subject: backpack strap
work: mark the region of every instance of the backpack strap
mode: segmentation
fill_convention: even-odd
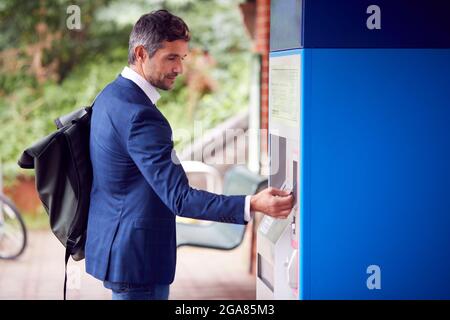
[[[71,112],[71,113],[61,116],[54,120],[55,126],[56,124],[57,129],[60,129],[67,125],[75,120],[80,118],[87,113],[91,114],[93,106],[97,98],[101,92],[94,98],[94,99],[90,106],[84,107],[80,109]]]
[[[55,126],[56,124],[57,129],[60,129],[76,120],[80,118],[87,113],[87,108],[89,107],[84,107],[82,108],[74,111],[66,115],[60,117],[54,120]]]
[[[71,255],[72,250],[74,247],[75,243],[76,242],[69,238],[67,241],[65,253],[65,273],[63,295],[63,299],[66,300],[67,282],[67,266],[69,259]]]

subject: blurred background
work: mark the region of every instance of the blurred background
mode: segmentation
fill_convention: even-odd
[[[194,120],[199,120],[206,129],[211,128],[240,111],[248,107],[250,46],[249,39],[243,26],[238,6],[239,1],[181,1],[177,0],[159,1],[136,1],[104,0],[79,2],[82,30],[69,30],[66,25],[66,9],[74,1],[28,1],[2,0],[0,7],[0,124],[0,151],[6,188],[10,187],[20,175],[29,175],[30,171],[19,171],[17,161],[24,147],[55,130],[54,119],[75,109],[90,104],[98,92],[121,72],[127,61],[128,39],[132,26],[142,14],[160,8],[165,8],[183,17],[192,30],[191,53],[185,67],[185,73],[172,92],[163,92],[159,107],[174,128],[184,128],[191,134]],[[192,139],[191,135],[176,137],[175,144],[178,151]]]
[[[89,104],[104,86],[115,79],[127,62],[128,38],[133,25],[142,14],[159,9],[166,9],[183,18],[191,30],[190,54],[184,66],[184,74],[177,82],[174,90],[162,93],[158,106],[176,131],[184,133],[174,135],[175,147],[182,160],[194,160],[209,162],[204,157],[193,159],[197,149],[202,150],[226,129],[243,129],[239,145],[226,141],[215,149],[214,156],[231,148],[236,153],[244,155],[243,163],[225,163],[209,161],[222,178],[233,165],[244,165],[252,172],[264,174],[267,150],[266,139],[259,136],[259,129],[267,129],[267,63],[270,9],[270,0],[137,0],[132,2],[123,0],[72,1],[60,0],[36,0],[32,1],[0,0],[0,158],[3,193],[15,204],[23,219],[28,232],[28,241],[24,253],[13,260],[0,260],[0,299],[60,299],[62,295],[62,281],[64,277],[63,248],[49,230],[48,218],[36,194],[32,170],[21,170],[16,163],[24,149],[40,138],[56,130],[53,119]],[[191,246],[179,250],[177,276],[171,292],[171,299],[255,299],[254,252],[254,236],[255,226],[246,229],[237,249],[222,251]],[[110,294],[99,282],[84,273],[84,262],[69,264],[69,277],[72,281],[68,298],[89,299],[110,299]],[[70,24],[76,22],[72,5],[78,6],[81,28],[70,29]],[[191,183],[203,188],[209,187],[197,177],[193,177]],[[196,133],[195,125],[205,131],[200,138]]]

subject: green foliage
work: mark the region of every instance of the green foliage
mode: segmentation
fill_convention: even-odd
[[[22,217],[24,220],[25,225],[28,231],[29,230],[48,230],[49,226],[49,217],[42,206],[40,206],[37,210],[36,212],[26,212],[22,211]]]
[[[180,150],[194,138],[193,133],[194,122],[201,125],[204,130],[212,128],[238,112],[246,109],[248,105],[249,83],[250,42],[244,30],[238,6],[241,1],[233,0],[222,0],[218,1],[204,0],[174,0],[170,1],[163,1],[163,7],[180,16],[185,20],[191,30],[191,47],[207,49],[218,64],[211,76],[218,82],[218,90],[202,97],[197,106],[195,115],[193,120],[187,117],[185,108],[188,88],[179,85],[171,92],[162,95],[161,103],[157,103],[174,128],[183,129],[191,134],[184,136],[175,136],[175,149]]]
[[[33,172],[18,170],[17,160],[23,150],[35,141],[55,130],[54,119],[75,109],[89,104],[100,90],[118,75],[127,62],[128,38],[132,25],[122,23],[127,13],[121,11],[106,20],[102,12],[108,10],[114,12],[114,6],[127,6],[129,2],[120,0],[82,1],[55,0],[37,1],[23,1],[3,0],[0,4],[0,53],[7,49],[19,49],[18,60],[22,61],[16,71],[0,72],[0,157],[6,177],[12,179],[19,173],[28,174]],[[179,15],[188,23],[192,34],[191,48],[207,48],[218,64],[211,75],[218,84],[218,90],[204,95],[198,102],[193,120],[201,121],[204,129],[211,128],[247,106],[249,79],[249,42],[245,34],[237,6],[238,0],[193,0],[139,0],[133,3],[139,15],[159,8],[166,8]],[[29,72],[30,60],[25,51],[30,45],[40,40],[35,31],[39,22],[45,22],[50,32],[62,32],[62,38],[53,43],[51,49],[44,50],[43,67],[50,65],[52,61],[58,61],[57,77],[40,81]],[[173,91],[163,93],[158,105],[173,127],[192,130],[193,121],[186,116],[186,103],[189,92],[182,77],[177,82]],[[82,32],[68,31],[65,26],[65,8],[71,4],[77,4],[81,7],[83,28]],[[181,148],[192,138],[192,134],[175,141],[176,147]],[[132,16],[129,20],[135,22],[139,16]]]
[[[233,115],[247,108],[248,104],[248,95],[249,73],[246,68],[249,64],[249,56],[243,53],[235,56],[234,64],[230,64],[226,70],[217,69],[214,75],[220,86],[217,91],[205,95],[199,102],[196,111],[194,119],[189,119],[186,115],[185,107],[187,96],[187,87],[182,85],[183,79],[178,82],[173,94],[170,92],[162,94],[161,103],[158,102],[161,111],[168,119],[174,129],[182,129],[189,134],[182,136],[174,135],[175,148],[179,151],[194,139],[194,125],[201,126],[203,132],[214,127]]]

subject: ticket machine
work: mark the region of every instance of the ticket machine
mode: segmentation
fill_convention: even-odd
[[[264,217],[258,229],[257,258],[257,299],[450,299],[450,18],[450,2],[443,0],[345,0],[272,0],[269,76],[269,136],[270,170],[269,185],[294,192],[296,203],[288,219],[282,220]]]

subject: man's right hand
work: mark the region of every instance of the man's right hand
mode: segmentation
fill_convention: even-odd
[[[250,211],[258,211],[275,218],[280,218],[285,219],[289,214],[294,204],[294,198],[290,192],[280,190],[275,188],[270,187],[260,192],[255,195],[252,195],[250,201]]]

